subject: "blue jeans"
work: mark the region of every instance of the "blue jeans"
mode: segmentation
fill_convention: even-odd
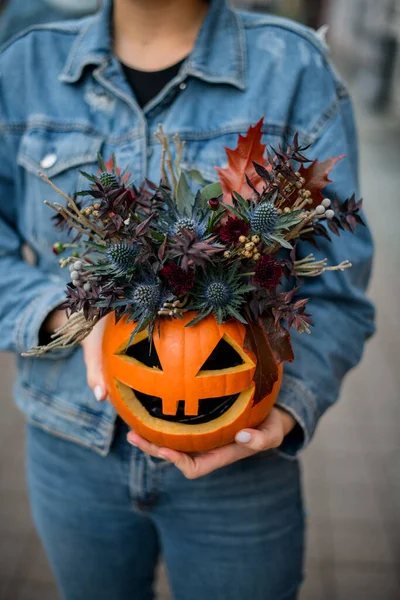
[[[283,458],[274,452],[267,452],[244,460],[194,481],[187,480],[172,464],[147,456],[126,442],[127,427],[119,420],[111,453],[104,458],[90,450],[54,436],[34,426],[28,426],[27,455],[28,482],[34,520],[64,600],[150,600],[154,598],[152,587],[155,569],[160,553],[164,556],[174,600],[296,600],[302,577],[304,523],[298,462]]]

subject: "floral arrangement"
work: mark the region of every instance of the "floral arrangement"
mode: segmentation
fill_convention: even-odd
[[[131,182],[127,170],[121,172],[113,157],[107,164],[99,157],[99,172],[95,175],[83,173],[89,183],[88,188],[69,198],[43,175],[44,179],[65,198],[67,204],[48,203],[57,213],[54,218],[56,227],[62,230],[76,230],[75,238],[68,244],[56,243],[53,248],[56,255],[71,250],[70,256],[60,259],[60,266],[69,268],[71,281],[67,286],[64,308],[72,315],[66,326],[58,331],[49,346],[32,349],[34,354],[78,343],[88,334],[99,319],[113,311],[117,320],[125,316],[134,323],[132,337],[147,327],[150,336],[160,319],[177,319],[190,310],[194,315],[188,326],[193,326],[211,313],[220,322],[233,318],[247,325],[246,346],[257,354],[259,367],[256,377],[257,398],[261,398],[268,384],[262,365],[271,352],[280,360],[293,360],[289,332],[290,327],[309,333],[312,325],[305,298],[296,299],[303,278],[318,276],[329,270],[344,270],[351,266],[349,261],[328,267],[326,260],[315,260],[313,253],[300,260],[296,258],[298,241],[306,240],[317,247],[319,237],[330,239],[330,234],[339,235],[342,229],[354,233],[357,224],[364,224],[360,215],[362,203],[353,197],[342,203],[325,198],[322,191],[329,182],[329,172],[341,157],[312,162],[307,159],[296,135],[291,143],[277,149],[267,148],[261,143],[262,119],[244,135],[240,135],[236,150],[227,149],[228,167],[216,169],[220,180],[206,185],[200,172],[181,169],[183,144],[176,135],[171,144],[160,127],[156,135],[162,147],[161,181],[158,186],[146,180],[140,188]]]

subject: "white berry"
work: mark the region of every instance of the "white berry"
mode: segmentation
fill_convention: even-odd
[[[79,279],[80,275],[78,271],[74,270],[75,271],[71,271],[71,276],[70,274],[72,281],[77,281]]]
[[[332,210],[327,210],[325,214],[326,218],[328,219],[332,219],[335,215],[334,211]]]
[[[91,291],[91,284],[87,282],[86,282],[83,287],[84,291],[89,292]]]
[[[317,215],[321,215],[325,214],[325,207],[321,205],[320,205],[316,207],[315,211]]]
[[[331,200],[329,198],[325,198],[322,202],[323,203],[321,203],[323,207],[327,209],[328,208],[331,206]]]
[[[77,260],[73,265],[74,269],[77,271],[81,270],[83,265],[82,262],[83,261]]]

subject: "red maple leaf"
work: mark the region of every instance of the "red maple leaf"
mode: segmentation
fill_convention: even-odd
[[[329,158],[321,162],[317,160],[313,161],[310,166],[306,168],[303,164],[299,170],[302,177],[304,177],[306,181],[303,188],[311,192],[312,205],[308,205],[307,208],[314,208],[320,204],[324,198],[322,191],[333,180],[329,179],[329,174],[334,167],[345,155],[343,155],[333,158]]]
[[[264,155],[266,145],[261,143],[263,119],[262,117],[256,125],[249,128],[245,136],[239,135],[238,144],[235,150],[225,147],[228,159],[228,167],[224,168],[215,167],[218,173],[223,192],[223,201],[225,204],[232,205],[232,193],[235,191],[244,197],[249,196],[253,193],[246,181],[246,174],[255,187],[263,185],[263,181],[254,169],[253,162],[265,166],[266,162]]]

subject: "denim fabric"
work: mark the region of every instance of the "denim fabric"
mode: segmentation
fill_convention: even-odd
[[[237,463],[198,480],[189,481],[171,464],[147,456],[126,442],[126,426],[119,424],[117,436],[108,456],[102,457],[82,447],[48,434],[33,426],[29,426],[27,453],[30,494],[34,519],[53,569],[63,600],[149,600],[153,598],[152,581],[159,553],[162,550],[175,600],[295,600],[302,578],[304,518],[302,509],[298,461],[288,460],[271,451]]]
[[[356,136],[350,99],[345,88],[329,62],[326,46],[313,31],[286,20],[266,15],[234,12],[223,0],[212,0],[194,49],[175,78],[141,111],[111,48],[111,1],[107,1],[100,13],[84,19],[40,26],[25,33],[5,48],[0,57],[0,301],[1,348],[20,354],[38,342],[38,332],[45,316],[63,300],[67,272],[60,272],[58,261],[49,248],[61,236],[54,230],[51,211],[42,200],[61,200],[36,174],[39,168],[69,195],[87,184],[77,170],[95,171],[98,151],[107,160],[114,151],[118,164],[129,167],[133,178],[158,180],[161,151],[154,134],[160,121],[169,137],[177,132],[186,143],[183,158],[184,167],[199,169],[207,181],[216,179],[214,167],[226,165],[224,146],[235,147],[238,138],[264,114],[263,141],[277,147],[285,137],[299,132],[301,143],[312,145],[307,154],[321,158],[346,154],[333,172],[335,183],[329,186],[327,196],[343,198],[358,192]],[[350,257],[354,267],[342,273],[331,273],[305,283],[301,295],[310,298],[309,308],[316,326],[311,336],[293,334],[294,362],[285,366],[285,375],[278,403],[295,416],[298,426],[286,440],[281,450],[292,456],[311,439],[320,416],[337,400],[342,378],[359,361],[366,338],[373,333],[373,309],[365,294],[371,266],[372,244],[369,229],[359,228],[355,237],[345,232],[341,241],[321,242],[319,252],[304,243],[299,248],[302,257],[312,251],[319,257],[327,256],[332,265]],[[36,358],[18,358],[18,378],[15,388],[16,402],[31,421],[52,432],[106,454],[109,450],[116,416],[109,403],[97,404],[86,382],[81,349]],[[36,253],[36,266],[21,261],[20,246],[25,241]]]

